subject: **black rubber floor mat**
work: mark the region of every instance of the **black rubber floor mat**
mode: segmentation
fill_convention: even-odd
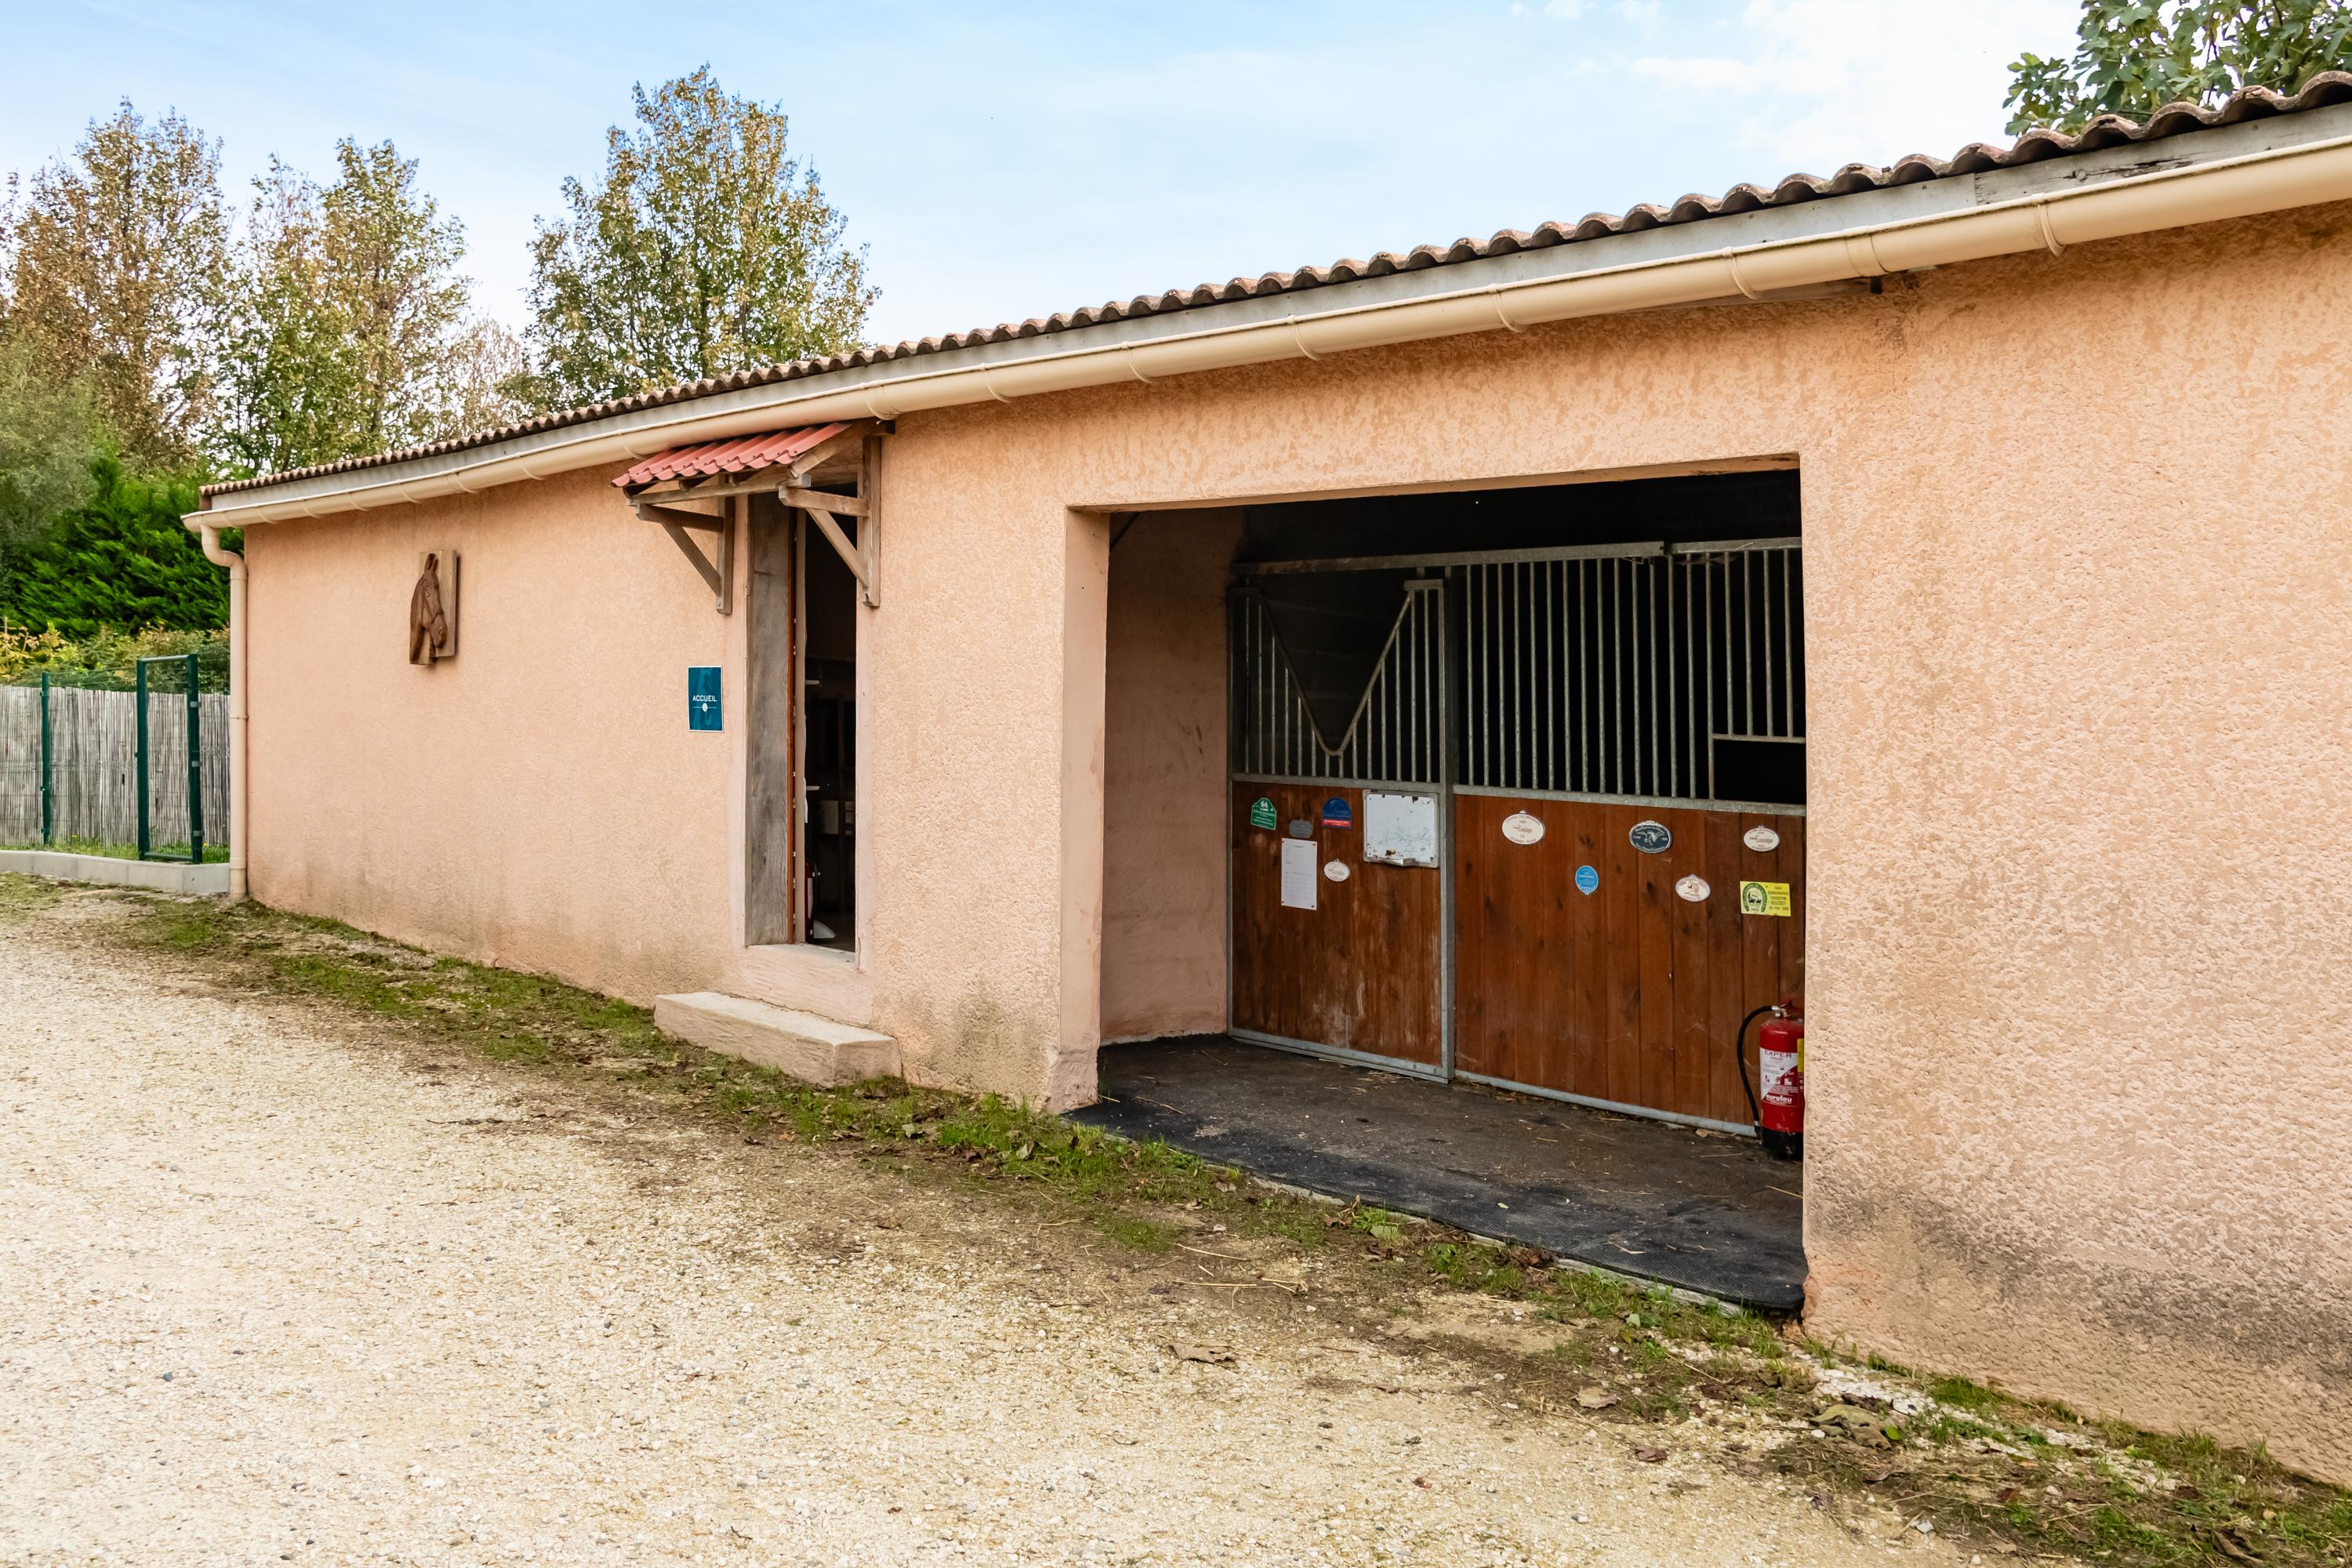
[[[1100,1101],[1071,1117],[1136,1139],[1154,1139],[1282,1183],[1430,1218],[1591,1264],[1777,1312],[1802,1306],[1801,1166],[1769,1160],[1751,1140],[1465,1085],[1443,1086],[1211,1036],[1103,1047],[1099,1058]]]

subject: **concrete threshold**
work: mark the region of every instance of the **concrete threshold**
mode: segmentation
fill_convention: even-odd
[[[895,1038],[879,1033],[755,1000],[713,992],[656,996],[654,1019],[658,1029],[703,1048],[773,1068],[800,1080],[824,1087],[838,1087],[898,1072],[900,1057]]]
[[[225,861],[194,865],[183,862],[148,861],[44,849],[0,849],[0,870],[57,880],[121,886],[184,896],[226,896],[229,884],[229,868]]]

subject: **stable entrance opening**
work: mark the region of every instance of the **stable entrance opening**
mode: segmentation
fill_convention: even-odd
[[[1803,563],[1797,474],[1773,471],[1155,513],[1113,519],[1107,671],[1101,1100],[1079,1116],[1306,1187],[1442,1219],[1573,1258],[1785,1311],[1802,1298],[1801,1184],[1757,1146],[1734,1041],[1752,1009],[1801,997],[1805,900]]]
[[[1253,508],[1232,584],[1230,619],[1231,1033],[1237,1038],[1738,1131],[1752,1126],[1736,1043],[1746,1016],[1801,994],[1804,889],[1802,553],[1794,472]]]
[[[856,912],[856,855],[857,783],[857,582],[841,555],[811,526],[794,530],[801,563],[801,698],[803,720],[801,863],[804,869],[804,939],[812,944],[846,949],[854,946]],[[859,519],[845,515],[835,523],[855,547]]]

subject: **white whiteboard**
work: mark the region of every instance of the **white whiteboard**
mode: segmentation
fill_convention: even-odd
[[[1280,902],[1283,907],[1312,910],[1318,907],[1318,845],[1312,840],[1287,838],[1281,841],[1280,860]]]
[[[1368,793],[1364,795],[1364,859],[1391,865],[1433,867],[1438,864],[1438,801],[1433,795]]]

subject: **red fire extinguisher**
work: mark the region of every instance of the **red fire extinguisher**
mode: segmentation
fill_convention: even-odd
[[[1803,1061],[1804,1028],[1801,1003],[1790,1001],[1757,1009],[1743,1021],[1737,1047],[1742,1080],[1763,1149],[1776,1158],[1801,1160],[1804,1114]],[[1760,1095],[1748,1079],[1745,1043],[1748,1025],[1769,1015],[1758,1036]]]

